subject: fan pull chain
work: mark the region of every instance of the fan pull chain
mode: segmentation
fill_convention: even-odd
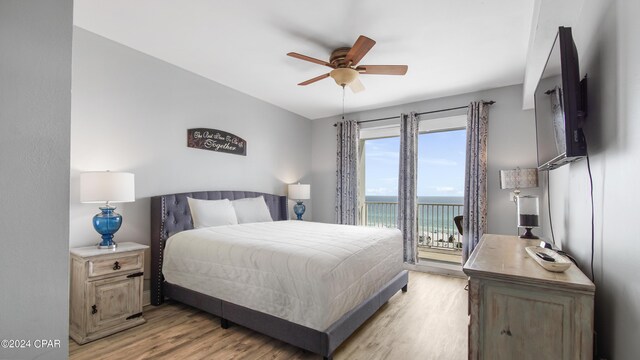
[[[345,85],[342,85],[343,94],[342,99],[342,119],[344,122],[345,106]]]

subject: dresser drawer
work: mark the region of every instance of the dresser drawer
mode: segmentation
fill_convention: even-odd
[[[115,255],[107,257],[103,256],[88,261],[88,277],[95,277],[110,274],[116,274],[129,271],[137,270],[142,271],[143,267],[143,252],[130,252],[128,253]]]

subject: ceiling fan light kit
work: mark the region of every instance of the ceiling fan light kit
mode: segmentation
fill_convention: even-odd
[[[337,85],[342,86],[350,85],[354,80],[356,80],[359,74],[358,71],[351,68],[338,68],[330,71],[330,77],[333,78]]]
[[[354,93],[365,89],[359,79],[359,74],[370,75],[368,74],[387,75],[405,75],[408,69],[408,65],[365,65],[357,66],[360,60],[369,52],[376,42],[368,37],[361,35],[351,48],[345,47],[338,48],[333,51],[328,62],[293,52],[288,53],[287,55],[298,59],[329,67],[333,69],[331,72],[313,78],[300,83],[297,85],[304,86],[311,84],[328,77],[333,78],[337,85],[342,87],[349,86]]]

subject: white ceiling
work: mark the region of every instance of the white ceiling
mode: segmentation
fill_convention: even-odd
[[[361,79],[367,90],[357,94],[346,91],[346,112],[352,112],[514,84],[523,83],[534,10],[534,0],[409,0],[405,1],[363,0],[337,0],[311,1],[289,0],[267,1],[262,0],[224,1],[112,0],[108,1],[76,0],[74,14],[75,25],[245,93],[311,119],[339,114],[342,110],[342,90],[330,78],[305,87],[296,86],[300,82],[327,72],[328,68],[288,57],[286,53],[292,51],[327,60],[333,48],[351,45],[361,33],[378,42],[360,64],[406,64],[410,67],[406,76],[363,75]]]

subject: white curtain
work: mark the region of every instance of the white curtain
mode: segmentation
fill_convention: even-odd
[[[417,261],[417,201],[416,197],[417,179],[418,125],[418,120],[415,112],[408,114],[401,114],[400,119],[401,123],[400,140],[400,155],[398,197],[398,226],[402,233],[404,242],[404,262],[414,265]]]
[[[353,120],[347,120],[337,124],[337,156],[336,187],[336,223],[341,224],[357,225],[358,219],[358,183],[357,174],[358,168],[357,163],[358,155],[359,127],[357,121]]]
[[[482,236],[486,232],[487,224],[486,218],[487,214],[487,179],[486,175],[487,161],[488,108],[489,107],[482,101],[471,103],[468,108],[467,119],[466,154],[464,203],[463,216],[463,246],[462,263],[464,264],[478,243]]]

